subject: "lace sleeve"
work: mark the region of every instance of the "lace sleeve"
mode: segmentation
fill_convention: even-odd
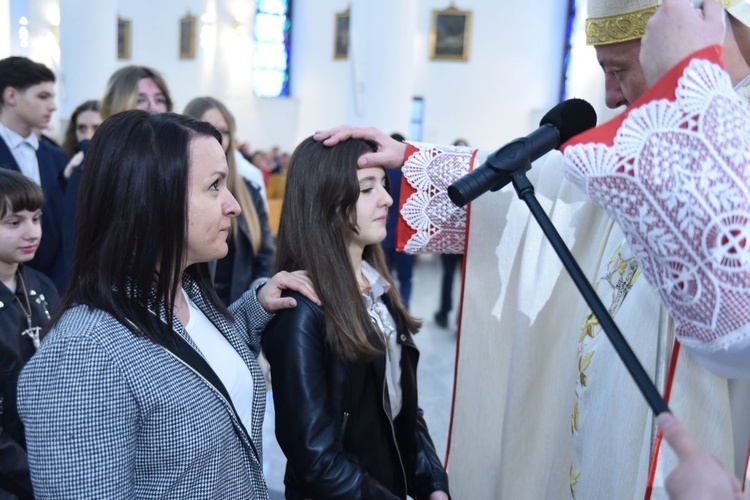
[[[458,208],[450,200],[447,193],[448,186],[470,171],[476,151],[466,147],[437,146],[418,143],[409,143],[417,150],[405,161],[402,171],[405,179],[411,189],[407,192],[402,190],[402,197],[405,201],[400,208],[400,216],[407,229],[408,236],[404,238],[406,242],[403,248],[406,252],[413,253],[435,252],[440,253],[463,253],[466,241],[467,213],[466,208]]]
[[[708,354],[742,349],[750,338],[750,107],[734,93],[728,75],[720,65],[709,60],[695,58],[688,62],[677,80],[674,98],[639,101],[621,121],[612,141],[603,137],[573,144],[565,149],[565,175],[620,223],[650,284],[654,287],[675,319],[677,337],[688,348]]]

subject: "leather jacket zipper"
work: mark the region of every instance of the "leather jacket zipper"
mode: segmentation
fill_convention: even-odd
[[[383,409],[385,413],[389,423],[392,434],[393,442],[396,449],[403,481],[404,491],[408,491],[408,485],[406,479],[406,475],[404,466],[396,436],[392,418],[391,419],[390,413],[387,409],[385,403],[385,399],[387,392],[387,381],[384,376],[383,383]]]
[[[340,441],[343,443],[344,438],[347,425],[349,416],[349,412],[343,412],[343,421],[339,437]]]

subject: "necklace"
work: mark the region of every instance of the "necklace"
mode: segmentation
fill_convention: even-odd
[[[371,304],[369,308],[370,316],[373,322],[376,326],[387,339],[389,340],[394,331],[389,322],[387,317],[388,313],[384,304],[376,299],[375,295],[369,292],[369,296]]]
[[[32,321],[32,310],[30,300],[22,274],[21,275],[20,269],[17,274],[23,290],[26,304],[25,306],[16,294],[15,297],[25,316],[27,321],[27,329],[21,332],[22,336],[26,335],[31,339],[33,344],[36,349],[40,348],[41,342],[40,336],[41,332],[41,327],[38,326],[34,327]],[[47,310],[43,295],[41,295],[36,301],[40,304],[44,302],[44,309],[48,320],[49,318],[49,314]],[[30,294],[36,295],[36,293],[33,289]]]
[[[390,324],[388,320],[388,312],[385,305],[375,296],[370,282],[360,270],[360,276],[361,280],[357,280],[360,289],[362,293],[369,301],[367,308],[368,314],[372,322],[386,340],[389,340],[394,332],[394,328]]]

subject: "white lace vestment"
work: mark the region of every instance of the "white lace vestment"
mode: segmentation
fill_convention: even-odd
[[[735,359],[737,365],[730,375],[750,374],[750,274],[750,106],[733,93],[728,75],[717,65],[705,60],[693,60],[680,78],[675,101],[664,99],[654,100],[631,111],[617,131],[613,145],[591,142],[570,146],[565,150],[566,176],[615,219],[622,228],[647,278],[676,320],[676,334],[682,345],[694,351],[712,353],[746,348],[744,359]]]
[[[500,193],[488,193],[471,204],[455,398],[449,466],[454,494],[462,498],[570,498],[574,485],[577,498],[642,498],[648,479],[654,427],[650,411],[604,337],[588,343],[582,359],[577,348],[588,310],[520,200],[508,186]],[[401,215],[414,232],[406,246],[412,251],[462,251],[464,242],[458,239],[467,215],[451,205],[444,191],[448,184],[482,162],[479,157],[472,162],[469,149],[418,145],[419,151],[409,157],[404,167],[405,177],[415,191],[402,206]],[[615,251],[624,252],[623,262],[628,261],[631,250],[622,231],[571,184],[562,179],[560,156],[551,155],[537,162],[529,173],[540,201],[592,283],[608,273]],[[732,442],[727,380],[709,372],[683,353],[677,363],[670,405],[699,443],[731,467],[734,448],[740,456],[748,446]],[[669,353],[657,350],[656,332],[662,327],[659,296],[641,276],[615,311],[615,320],[652,377],[666,369]],[[666,497],[660,479],[675,465],[674,456],[664,447],[652,498]],[[576,389],[583,371],[587,375],[585,399],[577,398]],[[573,407],[580,404],[578,434],[571,434]],[[644,274],[656,271],[664,261],[655,260],[652,266],[641,265]],[[450,237],[441,231],[441,220],[449,221]],[[449,170],[453,173],[449,182],[435,182]],[[598,290],[606,306],[612,302]]]

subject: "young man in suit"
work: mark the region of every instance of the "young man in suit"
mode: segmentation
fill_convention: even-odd
[[[0,60],[0,167],[21,172],[43,188],[44,202],[42,224],[44,237],[35,257],[29,265],[50,277],[60,291],[66,284],[68,271],[64,263],[62,248],[62,215],[63,183],[61,174],[67,162],[64,153],[47,141],[41,141],[33,129],[46,129],[55,110],[55,75],[45,66],[23,57],[14,56]]]

